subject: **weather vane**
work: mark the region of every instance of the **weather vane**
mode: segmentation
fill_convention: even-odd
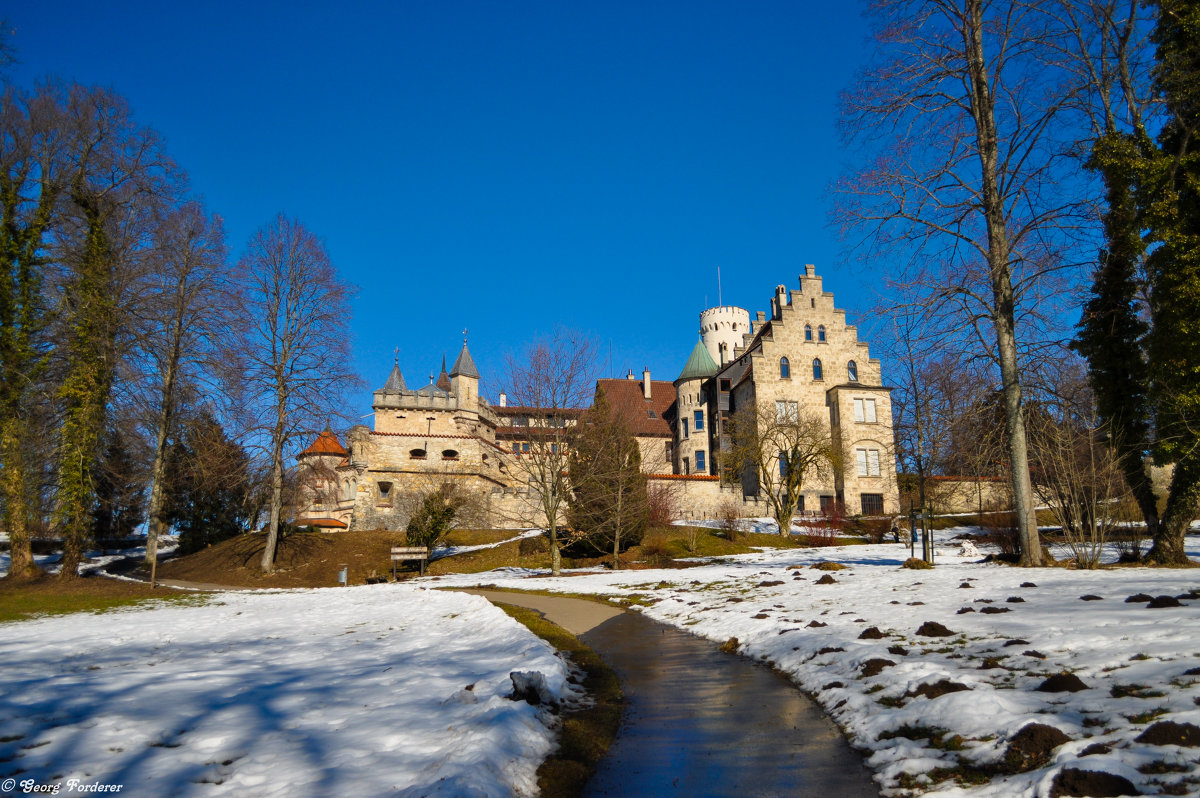
[[[464,328],[463,332],[464,340],[464,345],[466,345],[467,341],[467,337],[468,329]]]

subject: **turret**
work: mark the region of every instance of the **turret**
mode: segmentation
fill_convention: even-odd
[[[718,372],[718,367],[702,341],[698,341],[681,372],[674,382],[676,390],[677,425],[675,435],[678,445],[674,447],[676,454],[676,468],[681,474],[706,474],[713,473],[709,432],[711,424],[709,395],[713,376]]]
[[[451,394],[459,400],[459,407],[477,402],[480,376],[464,338],[463,346],[450,372]]]

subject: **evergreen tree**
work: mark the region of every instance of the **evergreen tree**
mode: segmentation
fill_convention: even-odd
[[[110,429],[104,444],[104,452],[97,469],[94,489],[96,501],[92,513],[92,538],[97,539],[127,538],[145,519],[145,485],[137,465],[131,456],[120,433]]]
[[[646,478],[641,470],[639,446],[621,415],[613,411],[602,391],[597,391],[593,406],[582,420],[583,429],[574,442],[568,461],[571,491],[567,520],[575,533],[576,544],[602,552],[611,550],[614,569],[619,568],[619,552],[641,542],[649,519],[649,502]]]
[[[1200,56],[1200,7],[1186,0],[1158,0],[1154,41],[1157,47],[1153,87],[1165,106],[1165,122],[1155,143],[1138,124],[1131,133],[1119,134],[1110,126],[1094,147],[1093,162],[1104,178],[1108,203],[1105,219],[1106,246],[1083,319],[1077,347],[1087,357],[1098,409],[1113,442],[1120,464],[1154,539],[1149,559],[1162,564],[1185,564],[1184,534],[1200,512],[1200,144]],[[1160,520],[1144,460],[1151,451],[1157,465],[1174,465],[1165,511]],[[1144,276],[1138,275],[1144,253]],[[1149,296],[1144,307],[1139,297]]]
[[[1157,430],[1155,457],[1160,464],[1173,463],[1174,471],[1159,535],[1155,539],[1149,558],[1159,563],[1187,563],[1183,536],[1200,511],[1200,140],[1200,6],[1190,0],[1159,0],[1157,25],[1153,38],[1157,46],[1154,81],[1166,105],[1166,122],[1158,137],[1158,151],[1147,165],[1140,205],[1152,247],[1146,260],[1152,328],[1147,336],[1151,378],[1150,389]]]
[[[252,520],[250,459],[242,447],[227,437],[222,426],[206,411],[187,423],[169,451],[167,464],[164,515],[168,523],[179,532],[181,553],[188,554],[246,532]]]

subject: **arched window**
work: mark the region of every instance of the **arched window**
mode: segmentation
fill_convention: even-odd
[[[849,361],[847,367],[849,382],[857,382],[859,378],[858,377],[857,366],[854,360]]]
[[[822,364],[820,358],[815,358],[812,362],[813,378],[815,381],[819,381],[823,380]]]
[[[458,460],[458,453],[456,450],[449,449],[442,451],[442,460]]]
[[[417,449],[410,450],[410,457],[413,459],[426,459],[426,450],[417,448]]]
[[[818,342],[826,342],[826,332],[825,327],[822,325],[818,327]]]
[[[806,324],[804,330],[804,337],[806,341],[813,341],[813,335],[811,325]]]
[[[353,494],[350,481],[348,478],[343,481],[343,500],[349,500],[353,498]]]
[[[788,358],[782,357],[779,364],[780,374],[780,378],[785,379],[790,379],[790,364]]]

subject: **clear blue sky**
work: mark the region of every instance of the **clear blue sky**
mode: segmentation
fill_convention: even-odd
[[[354,304],[354,355],[369,389],[384,383],[396,345],[409,386],[422,384],[445,352],[452,362],[466,326],[487,394],[495,397],[506,357],[539,332],[563,324],[590,332],[611,352],[614,374],[649,366],[655,378],[674,379],[696,341],[698,311],[717,302],[717,267],[721,269],[724,303],[764,311],[775,284],[794,286],[805,262],[815,263],[843,308],[866,308],[871,275],[843,268],[836,230],[828,225],[828,191],[843,159],[835,126],[836,100],[863,59],[866,35],[858,4],[849,2],[456,2],[302,3],[26,2],[5,8],[20,62],[13,76],[25,85],[46,74],[114,88],[129,99],[139,120],[157,128],[211,210],[222,215],[235,259],[252,231],[281,211],[298,218],[323,239],[342,274],[362,289]]]

